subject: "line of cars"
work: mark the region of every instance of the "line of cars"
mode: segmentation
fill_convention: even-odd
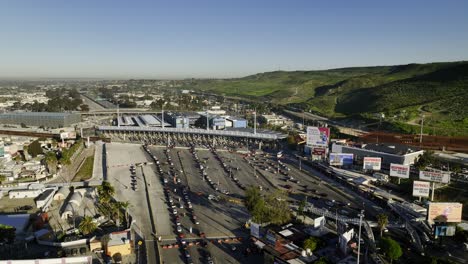
[[[137,191],[138,189],[136,177],[136,169],[135,165],[131,164],[133,165],[130,165],[130,173],[131,183],[131,187],[133,191]]]
[[[190,152],[193,156],[195,163],[196,161],[197,166],[200,171],[203,180],[207,182],[211,188],[218,192],[228,195],[230,193],[229,190],[225,189],[226,188],[221,189],[220,186],[219,182],[216,182],[211,179],[206,170],[206,166],[205,162],[202,162],[198,156],[197,152],[196,152],[195,148],[191,148]]]
[[[245,190],[246,190],[246,186],[236,177],[234,176],[234,172],[235,173],[241,169],[238,167],[234,167],[226,164],[221,157],[214,148],[211,148],[211,152],[220,163],[221,166],[224,170],[229,176],[229,177],[240,189]],[[229,193],[224,193],[227,194]]]

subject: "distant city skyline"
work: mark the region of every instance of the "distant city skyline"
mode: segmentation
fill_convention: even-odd
[[[261,72],[275,71],[314,70],[361,66],[372,66],[468,60],[468,1],[394,1],[384,2],[367,0],[357,1],[291,1],[257,0],[220,1],[210,0],[191,1],[187,0],[163,1],[61,1],[55,0],[29,1],[18,0],[0,2],[0,79],[88,78],[125,79],[133,78],[140,79],[224,78],[241,77]]]

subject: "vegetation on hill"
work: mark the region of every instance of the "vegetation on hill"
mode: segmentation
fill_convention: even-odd
[[[191,87],[198,90],[270,102],[274,104],[287,105],[313,112],[332,118],[351,118],[375,122],[382,112],[386,115],[381,128],[403,132],[415,132],[424,113],[426,129],[425,133],[441,135],[468,135],[468,107],[465,103],[468,99],[468,62],[451,62],[447,63],[413,64],[390,66],[346,68],[318,71],[298,71],[290,72],[280,71],[261,73],[237,79],[207,80],[194,80]]]

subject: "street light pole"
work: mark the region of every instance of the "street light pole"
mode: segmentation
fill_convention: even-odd
[[[360,218],[359,223],[359,228],[358,243],[358,247],[357,260],[357,264],[361,263],[360,262],[360,252],[361,236],[361,230],[362,222],[364,215],[364,210],[361,210],[361,213],[359,215]]]
[[[421,121],[420,136],[420,144],[422,144],[422,139],[423,129],[424,119],[424,115],[422,115]]]

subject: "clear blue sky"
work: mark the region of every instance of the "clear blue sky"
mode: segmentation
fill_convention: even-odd
[[[355,66],[402,64],[416,62],[468,60],[468,1],[416,1],[410,0],[400,1],[302,0],[212,0],[123,1],[113,0],[29,0],[2,0],[0,6],[0,77],[20,78],[42,77],[165,78],[203,77],[233,77],[274,70],[308,70]]]

